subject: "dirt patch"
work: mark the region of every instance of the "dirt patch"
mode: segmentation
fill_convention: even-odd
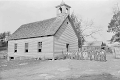
[[[62,71],[60,72],[71,70],[68,68],[60,68],[56,70],[60,71]]]
[[[18,64],[21,65],[27,65],[29,63],[20,63],[22,64]]]
[[[76,78],[77,77],[73,77],[64,79],[58,79],[61,80],[120,80],[120,78],[118,78],[108,73],[104,73],[102,74],[97,74],[99,75],[94,74],[90,75],[86,74],[80,76]]]
[[[47,80],[55,77],[54,75],[46,74],[40,74],[40,76],[39,74],[40,78],[47,79]]]

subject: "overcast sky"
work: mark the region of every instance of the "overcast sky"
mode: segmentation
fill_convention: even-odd
[[[6,31],[10,31],[12,33],[17,29],[21,26],[20,25],[28,23],[42,20],[54,17],[56,16],[56,10],[55,6],[59,5],[60,4],[62,0],[0,0],[0,33]],[[64,0],[64,2],[72,7],[71,10],[71,14],[74,10],[74,12],[76,15],[84,20],[93,20],[94,24],[94,26],[101,28],[103,30],[98,34],[96,36],[97,40],[101,40],[105,41],[110,39],[111,38],[111,34],[106,32],[107,31],[108,23],[109,23],[111,18],[112,18],[113,13],[112,12],[112,8],[118,3],[120,6],[120,0]]]

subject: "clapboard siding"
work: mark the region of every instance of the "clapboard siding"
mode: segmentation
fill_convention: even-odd
[[[8,55],[11,56],[24,56],[39,57],[53,57],[53,36],[48,36],[50,37],[46,37],[34,38],[26,39],[16,40],[12,40],[8,42]],[[38,42],[42,42],[42,52],[38,52]],[[17,43],[17,53],[14,53],[14,44]],[[25,52],[25,43],[28,43],[28,53]]]
[[[66,47],[66,43],[70,44],[69,45],[69,51],[77,51],[78,49],[78,39],[72,27],[70,21],[69,23],[68,17],[64,22],[63,24],[55,35],[54,38],[54,54],[63,53],[67,51]]]

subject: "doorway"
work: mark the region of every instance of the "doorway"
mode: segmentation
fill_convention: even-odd
[[[69,50],[69,44],[67,42],[66,47],[68,53]]]

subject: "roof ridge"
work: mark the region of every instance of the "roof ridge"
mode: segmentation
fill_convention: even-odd
[[[27,27],[23,25],[27,25],[35,23],[47,21],[53,19],[57,17],[53,17],[51,18],[45,19],[38,21],[36,21],[28,23],[23,24],[19,27]]]

